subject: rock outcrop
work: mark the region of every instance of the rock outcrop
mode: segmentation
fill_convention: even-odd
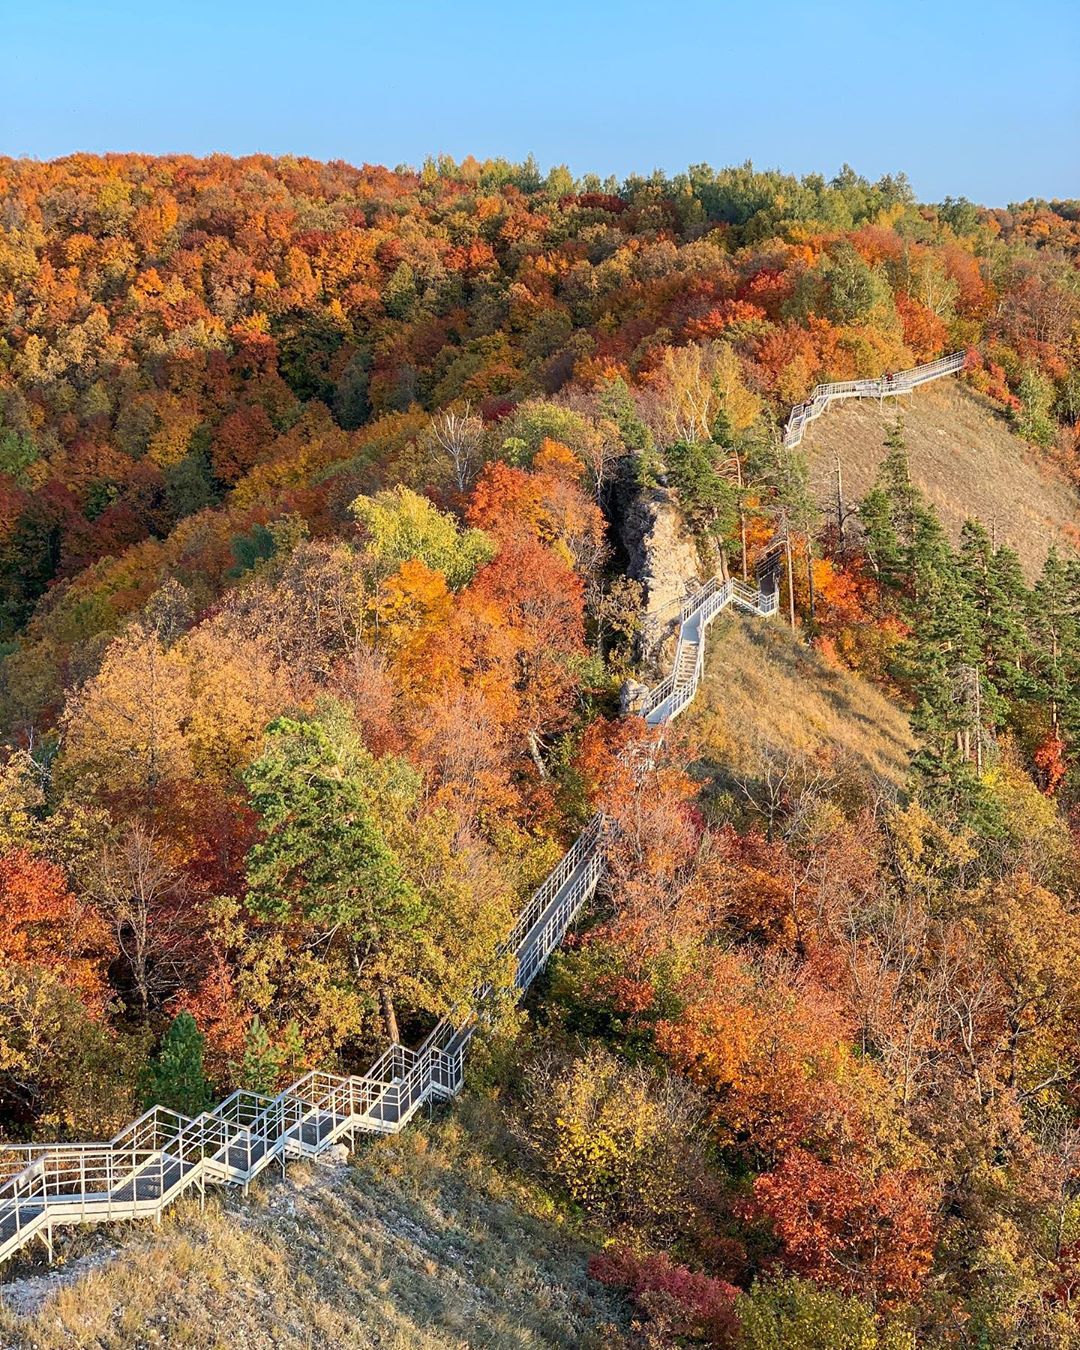
[[[642,583],[645,592],[641,641],[643,661],[650,666],[663,666],[669,663],[677,629],[681,606],[686,597],[700,585],[706,571],[697,542],[688,529],[673,491],[662,486],[640,490],[625,483],[617,498],[617,525],[627,556],[627,574]]]

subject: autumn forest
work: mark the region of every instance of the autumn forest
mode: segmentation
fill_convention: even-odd
[[[416,172],[291,158],[84,156],[0,164],[0,1140],[102,1139],[156,1101],[193,1115],[237,1085],[272,1093],[312,1066],[358,1071],[389,1041],[414,1042],[480,985],[506,991],[474,1051],[467,1092],[499,1112],[505,1157],[592,1246],[591,1278],[624,1296],[640,1346],[1080,1347],[1080,521],[1023,561],[988,519],[948,531],[912,473],[903,404],[882,409],[875,485],[857,499],[813,492],[804,445],[784,450],[780,428],[818,382],[874,377],[962,351],[961,396],[1012,434],[1028,468],[1080,492],[1080,202],[918,203],[905,177],[794,177],[742,167],[607,182],[525,162],[429,160]],[[763,705],[749,765],[716,777],[699,722],[676,723],[648,772],[625,691],[665,670],[625,524],[643,500],[675,510],[706,575],[748,576],[778,557],[781,600],[769,634],[890,701],[912,728],[900,782],[887,781],[840,748],[808,751],[773,733]],[[597,810],[609,819],[607,872],[587,912],[521,1009],[508,994],[513,971],[497,953],[519,908]]]

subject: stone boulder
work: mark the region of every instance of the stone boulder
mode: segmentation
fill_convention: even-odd
[[[641,713],[646,698],[650,690],[650,686],[633,679],[627,679],[623,684],[620,691],[620,710],[623,716]]]

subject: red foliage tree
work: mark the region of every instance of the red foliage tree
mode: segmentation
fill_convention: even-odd
[[[848,1162],[826,1163],[800,1148],[792,1148],[773,1172],[758,1177],[752,1190],[757,1213],[767,1219],[781,1246],[781,1258],[787,1269],[829,1285],[889,1303],[917,1296],[930,1267],[934,1238],[931,1193],[918,1174],[900,1168],[871,1172]]]
[[[69,889],[63,868],[21,848],[0,856],[0,960],[13,964],[40,965],[61,974],[92,1012],[99,1012],[105,996],[103,969],[108,957],[107,931],[96,915],[79,904]]]

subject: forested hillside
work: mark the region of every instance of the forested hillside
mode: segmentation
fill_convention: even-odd
[[[519,906],[596,809],[611,821],[607,877],[585,924],[523,1016],[507,1000],[477,1059],[473,1089],[502,1123],[478,1144],[593,1252],[592,1277],[625,1294],[646,1344],[1050,1347],[1080,1343],[1080,573],[1067,503],[1080,476],[1080,206],[917,204],[903,177],[796,180],[746,167],[615,184],[517,164],[438,161],[400,172],[302,160],[77,157],[50,163],[0,160],[0,711],[0,1133],[5,1139],[105,1137],[153,1101],[193,1114],[236,1084],[270,1093],[310,1066],[357,1068],[390,1039],[411,1042],[480,984],[506,988],[512,973],[496,952]],[[626,577],[625,505],[644,491],[676,507],[705,573],[780,558],[782,634],[722,625],[702,707],[669,738],[653,773],[633,754],[644,724],[619,714],[621,688],[641,671],[642,586]],[[860,422],[844,512],[818,507],[806,455],[852,417],[830,410],[798,453],[782,450],[776,428],[818,381],[881,375],[959,349],[1001,479],[969,513],[921,459],[928,392]],[[1018,517],[1016,489],[1034,476],[1061,488],[1041,541],[995,524],[1039,530],[1041,506]]]

